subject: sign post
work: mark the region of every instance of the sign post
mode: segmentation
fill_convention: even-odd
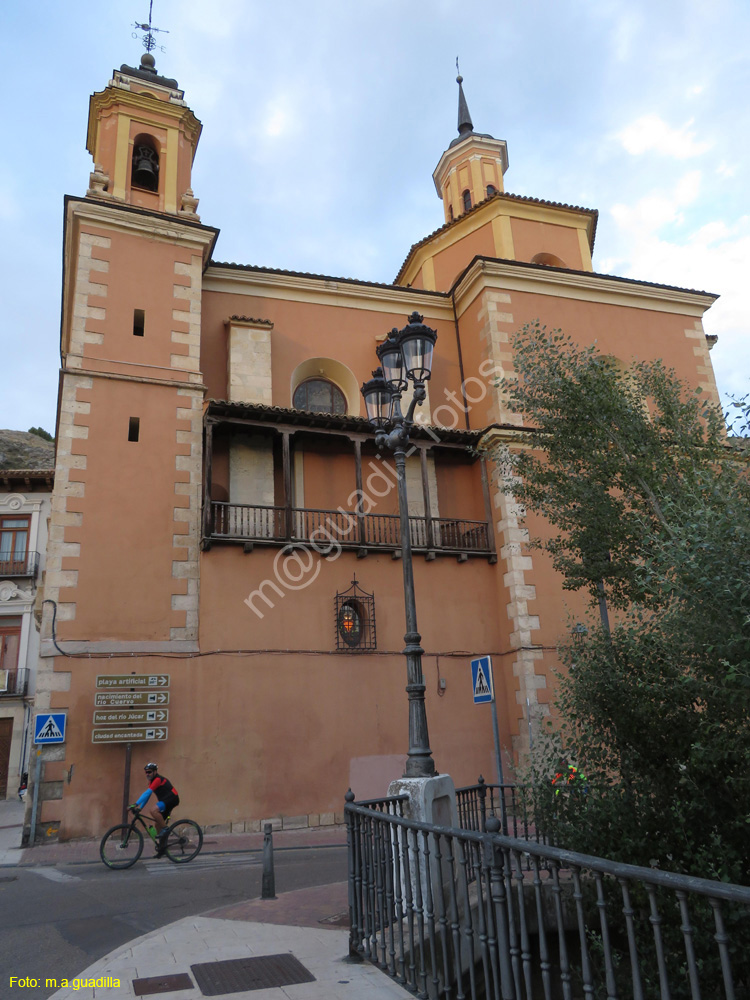
[[[165,724],[169,717],[169,710],[163,706],[169,705],[169,696],[170,674],[132,674],[96,675],[95,709],[93,716],[92,743],[100,745],[108,743],[126,744],[123,788],[122,823],[127,824],[131,772],[132,746],[134,742],[165,741],[168,737],[168,729]]]
[[[496,770],[499,787],[499,798],[501,818],[501,832],[507,836],[507,822],[505,801],[504,778],[500,746],[496,699],[494,689],[494,682],[491,658],[488,654],[471,660],[473,700],[475,704],[491,703]]]

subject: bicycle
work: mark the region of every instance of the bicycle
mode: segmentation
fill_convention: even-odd
[[[103,863],[111,869],[126,869],[133,866],[141,856],[144,845],[144,836],[138,825],[142,826],[155,845],[158,846],[158,835],[154,827],[146,823],[137,810],[130,806],[134,819],[128,824],[118,824],[105,833],[100,843],[100,856]],[[164,821],[167,822],[164,854],[174,863],[188,863],[200,852],[203,842],[203,834],[199,824],[189,819],[182,819],[170,824],[171,817],[167,816]]]

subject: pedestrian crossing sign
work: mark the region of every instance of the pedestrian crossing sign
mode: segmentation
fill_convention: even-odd
[[[490,703],[494,700],[494,691],[492,667],[490,656],[484,656],[471,660],[472,679],[473,699],[475,704]]]
[[[41,713],[36,715],[35,722],[34,744],[56,744],[63,743],[65,739],[66,719],[67,713]]]

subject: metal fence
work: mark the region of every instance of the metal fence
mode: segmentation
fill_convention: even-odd
[[[590,1000],[622,998],[672,1000],[746,1000],[750,995],[750,888],[620,864],[526,840],[501,836],[499,819],[488,816],[485,832],[431,826],[406,819],[392,800],[357,804],[349,792],[345,809],[348,840],[350,915],[350,954],[372,961],[420,997],[481,1000]]]
[[[480,774],[476,784],[455,789],[456,793],[459,827],[464,830],[484,831],[486,820],[490,817],[497,816],[501,823],[500,832],[506,835],[527,840],[532,839],[538,842],[543,839],[534,821],[533,811],[530,807],[524,786],[509,783],[501,784],[488,784]]]

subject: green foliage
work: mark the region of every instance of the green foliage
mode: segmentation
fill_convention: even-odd
[[[562,723],[539,740],[530,769],[539,819],[561,846],[622,861],[748,884],[750,858],[750,476],[737,448],[728,447],[721,413],[683,385],[659,362],[636,364],[625,373],[593,348],[579,348],[570,337],[533,325],[521,331],[515,343],[518,379],[504,383],[512,409],[524,415],[526,447],[515,455],[495,455],[513,468],[505,488],[530,510],[542,514],[552,527],[552,536],[531,542],[549,553],[569,589],[586,589],[594,606],[602,594],[617,611],[610,631],[592,618],[585,640],[562,648],[556,706]],[[586,794],[553,795],[549,783],[562,756],[579,766],[588,778]],[[735,401],[736,428],[750,427],[750,402]]]
[[[697,459],[702,466],[716,461],[724,449],[724,426],[720,412],[697,392],[687,394],[661,362],[637,363],[624,375],[612,359],[602,356],[595,347],[582,348],[570,337],[535,324],[522,328],[514,343],[517,378],[503,381],[510,408],[525,417],[524,449],[518,454],[501,456],[519,478],[507,487],[521,504],[543,515],[558,533],[534,544],[549,552],[568,589],[586,588],[594,599],[603,580],[610,605],[620,608],[655,596],[647,580],[636,572],[643,550],[644,531],[659,538],[677,531],[663,505],[693,487]]]
[[[48,441],[54,441],[54,437],[41,427],[31,427],[27,432]]]

